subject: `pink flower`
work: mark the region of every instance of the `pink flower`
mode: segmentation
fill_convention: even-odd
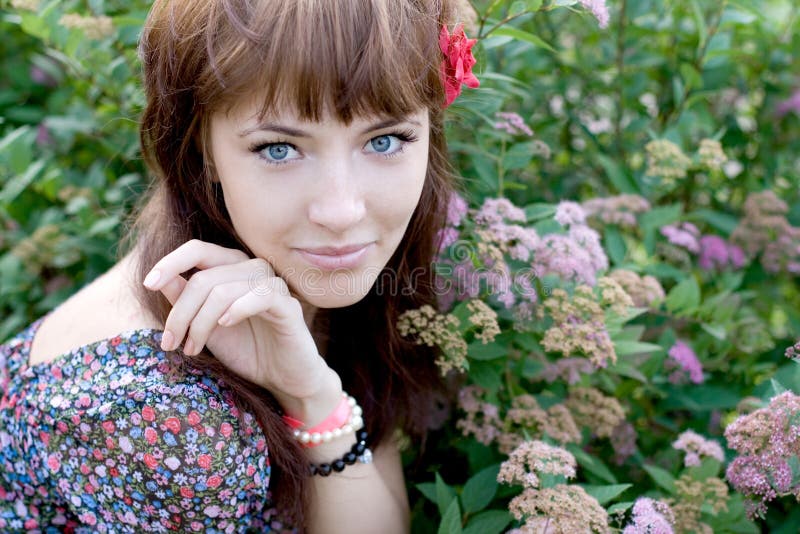
[[[448,227],[440,230],[437,233],[437,238],[439,241],[439,253],[443,252],[451,245],[457,241],[460,234],[455,228]]]
[[[775,112],[778,117],[781,117],[786,114],[793,111],[800,116],[800,88],[794,92],[792,96],[778,104]]]
[[[745,261],[744,253],[740,247],[729,243],[721,237],[714,235],[705,235],[699,241],[700,249],[700,256],[697,264],[704,270],[723,269],[729,265],[735,268],[743,267]]]
[[[451,35],[446,26],[442,26],[439,41],[441,51],[445,56],[441,65],[441,71],[444,79],[446,94],[446,102],[443,107],[450,106],[460,93],[462,83],[473,89],[479,87],[479,81],[472,72],[472,68],[476,61],[471,50],[478,39],[468,39],[464,33],[462,25],[458,24]]]
[[[605,0],[579,0],[580,4],[582,5],[593,14],[598,21],[598,26],[605,29],[608,25],[610,17],[608,8]]]
[[[558,204],[554,218],[561,226],[580,225],[585,224],[586,218],[586,214],[580,204],[572,201],[562,201]]]
[[[702,365],[691,347],[682,341],[678,341],[669,349],[668,354],[669,359],[665,363],[666,369],[674,369],[669,378],[670,382],[675,383],[680,383],[687,373],[692,383],[699,384],[704,381]]]
[[[624,528],[623,534],[672,534],[674,531],[672,527],[675,521],[674,514],[667,504],[647,497],[640,497],[636,501],[633,507],[633,511],[632,518],[633,522]]]
[[[700,251],[700,245],[699,241],[700,235],[699,231],[696,226],[690,223],[682,223],[679,225],[669,225],[663,226],[660,230],[661,234],[665,236],[673,244],[686,249],[693,253],[698,254]]]
[[[505,220],[509,220],[515,222],[526,222],[527,217],[524,210],[516,206],[505,198],[486,198],[478,211],[475,215],[475,221],[482,224],[490,225],[494,223],[500,223]]]
[[[504,131],[512,135],[526,134],[524,135],[532,136],[533,132],[518,113],[511,112],[498,112],[494,114],[498,119],[502,119],[494,124],[494,128],[501,131]]]
[[[675,449],[684,451],[686,455],[684,459],[684,466],[697,466],[701,464],[702,457],[710,457],[722,462],[724,461],[724,452],[719,444],[715,441],[707,439],[701,435],[691,430],[686,430],[678,436],[678,439],[674,441],[672,445]]]
[[[457,192],[453,192],[449,198],[447,210],[447,223],[452,226],[458,226],[468,211],[468,205],[465,199]]]

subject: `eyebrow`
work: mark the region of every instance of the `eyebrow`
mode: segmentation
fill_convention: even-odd
[[[238,133],[239,137],[244,137],[256,131],[270,131],[294,137],[303,138],[308,138],[312,136],[305,131],[290,127],[271,122],[264,122],[252,127],[248,128]],[[362,131],[361,135],[385,128],[391,127],[406,122],[416,125],[418,127],[422,126],[419,122],[408,119],[390,118],[375,124]]]

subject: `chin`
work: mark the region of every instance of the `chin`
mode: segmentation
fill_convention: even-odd
[[[364,299],[372,288],[380,271],[378,267],[327,274],[319,277],[293,280],[290,284],[294,292],[307,303],[319,308],[339,308],[352,305]]]

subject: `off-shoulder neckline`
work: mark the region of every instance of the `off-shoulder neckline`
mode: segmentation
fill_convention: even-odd
[[[55,312],[57,308],[54,308],[30,324],[22,333],[22,342],[19,352],[21,360],[21,370],[36,370],[49,368],[73,357],[77,354],[84,355],[90,350],[94,354],[95,348],[116,338],[128,340],[136,334],[142,334],[137,343],[141,344],[146,340],[152,340],[159,346],[158,350],[161,351],[160,346],[161,336],[164,330],[148,327],[127,329],[112,336],[96,340],[73,348],[50,359],[34,364],[29,364],[30,350],[39,327],[49,315]]]

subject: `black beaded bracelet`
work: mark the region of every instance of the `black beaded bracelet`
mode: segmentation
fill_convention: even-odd
[[[342,472],[347,465],[351,465],[358,461],[362,463],[367,464],[372,462],[372,454],[370,450],[366,445],[368,435],[366,431],[362,429],[356,432],[356,443],[351,447],[350,451],[346,453],[340,458],[329,463],[314,464],[310,464],[310,475],[329,476],[333,471],[338,472]]]

